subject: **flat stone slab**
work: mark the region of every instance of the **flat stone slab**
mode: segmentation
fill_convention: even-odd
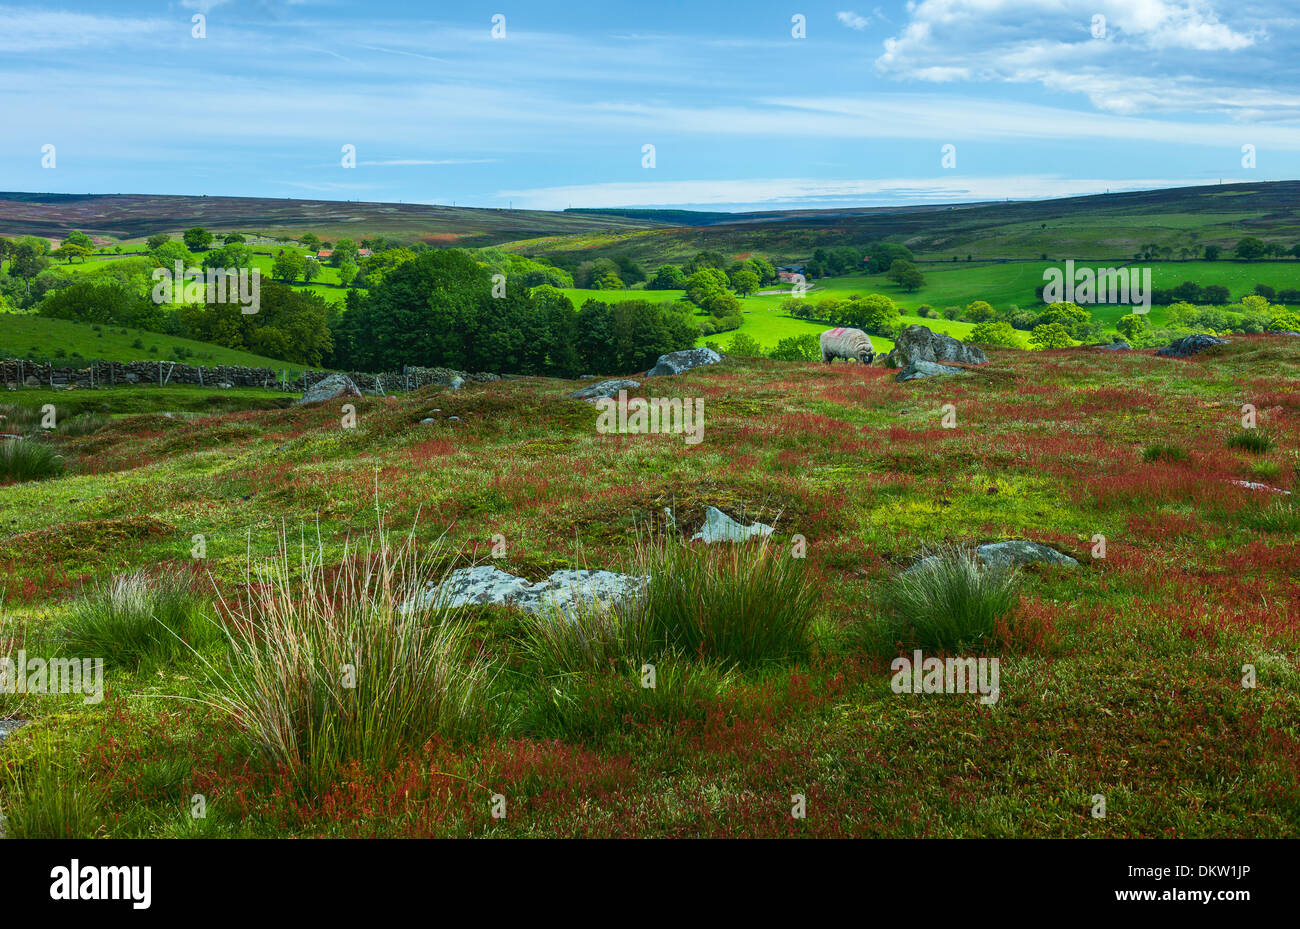
[[[966,374],[964,369],[948,365],[925,361],[914,361],[901,370],[896,377],[897,382],[902,382],[933,377],[941,377]]]
[[[618,602],[638,596],[646,583],[646,578],[602,570],[558,570],[542,581],[533,582],[488,565],[455,570],[441,582],[430,582],[426,589],[403,608],[423,609],[438,604],[452,608],[477,605],[513,605],[532,614],[555,608],[566,611],[579,601],[606,603]]]

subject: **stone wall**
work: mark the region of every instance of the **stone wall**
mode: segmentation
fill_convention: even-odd
[[[0,359],[0,384],[7,388],[50,387],[104,388],[127,385],[193,385],[216,388],[253,387],[280,389],[287,393],[298,393],[333,372],[309,370],[295,377],[289,377],[286,370],[226,365],[196,366],[166,361],[111,362],[89,361],[78,367],[57,367],[53,364],[20,359]],[[457,375],[467,381],[480,382],[500,379],[496,374],[458,372],[444,368],[407,367],[400,371],[379,373],[346,372],[364,393],[382,394],[412,390],[431,385],[449,384]]]

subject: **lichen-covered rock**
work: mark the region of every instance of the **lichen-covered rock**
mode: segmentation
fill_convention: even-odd
[[[961,375],[965,373],[963,369],[953,366],[924,361],[916,361],[907,365],[896,377],[897,382],[902,382],[939,376],[946,376]]]
[[[1026,540],[1009,540],[1001,542],[984,544],[976,548],[976,555],[979,560],[988,565],[998,567],[1020,566],[1028,564],[1040,563],[1072,567],[1078,566],[1077,560],[1048,546]]]
[[[641,386],[639,381],[627,379],[611,379],[571,392],[568,396],[573,399],[594,403],[599,399],[616,397],[620,390],[633,390]]]
[[[303,404],[323,402],[346,397],[354,397],[359,398],[363,395],[357,385],[346,375],[337,373],[329,375],[315,383],[304,391],[302,397],[296,402]]]
[[[1033,564],[1045,564],[1071,568],[1079,566],[1077,560],[1048,546],[1026,540],[1008,540],[978,546],[974,553],[976,561],[988,567],[1001,568],[1010,568]],[[936,556],[926,556],[907,570],[912,572],[936,561]]]
[[[647,377],[675,375],[696,367],[718,363],[723,359],[715,350],[705,347],[673,352],[660,356],[655,366],[647,373]]]
[[[1126,351],[1131,350],[1131,345],[1123,340],[1116,340],[1115,342],[1108,344],[1098,346],[1099,349],[1105,351]]]
[[[438,604],[451,608],[475,605],[509,605],[534,613],[557,609],[565,613],[581,600],[605,604],[620,602],[639,595],[645,584],[645,578],[602,570],[558,570],[542,581],[532,582],[487,565],[453,571],[442,582],[431,582],[422,593],[404,607],[422,609]]]
[[[934,332],[924,326],[912,325],[900,333],[889,356],[889,363],[892,367],[903,368],[917,361],[974,365],[986,364],[988,360],[982,349],[969,345],[949,336]]]
[[[1155,355],[1167,357],[1189,357],[1215,346],[1229,344],[1228,340],[1219,338],[1205,333],[1196,333],[1174,341],[1168,345],[1156,351]]]
[[[756,536],[768,536],[774,531],[774,527],[760,523],[745,525],[734,520],[716,507],[710,506],[706,510],[705,522],[699,531],[692,537],[692,541],[702,541],[708,544],[723,541],[745,541]]]

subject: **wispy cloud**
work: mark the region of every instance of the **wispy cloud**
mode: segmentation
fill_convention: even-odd
[[[851,11],[841,11],[836,14],[837,20],[848,28],[859,31],[865,30],[871,22],[870,18]]]

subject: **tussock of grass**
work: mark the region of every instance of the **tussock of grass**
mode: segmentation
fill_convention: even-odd
[[[1152,462],[1160,460],[1172,462],[1182,462],[1188,459],[1189,454],[1187,450],[1179,446],[1162,443],[1155,443],[1144,447],[1141,454],[1143,461]]]
[[[109,417],[93,413],[83,413],[71,417],[58,424],[58,432],[70,436],[83,436],[92,434],[112,422]]]
[[[642,598],[630,607],[641,614],[626,620],[652,643],[692,656],[736,666],[803,658],[809,650],[808,630],[818,603],[817,589],[804,569],[804,560],[791,557],[767,539],[742,544],[692,545],[661,533],[642,540],[636,547],[635,573],[649,578]]]
[[[238,603],[222,605],[233,621],[230,675],[223,677],[210,702],[234,716],[271,758],[284,764],[307,786],[326,783],[340,767],[353,761],[376,770],[395,762],[399,755],[434,738],[465,739],[480,731],[489,720],[490,665],[481,655],[470,655],[463,626],[453,623],[455,610],[436,603],[426,608],[402,608],[424,589],[439,551],[420,556],[411,537],[394,547],[382,530],[358,545],[348,544],[338,568],[327,567],[320,540],[310,547],[304,539],[294,557],[283,534],[275,558],[249,564],[246,596]]]
[[[981,564],[971,550],[953,547],[942,550],[914,568],[896,575],[885,590],[882,604],[885,623],[896,644],[942,651],[976,649],[999,644],[1015,616],[1019,603],[1020,574],[1017,570],[989,567]]]
[[[1229,448],[1241,449],[1252,453],[1259,454],[1265,453],[1271,450],[1275,444],[1271,434],[1265,429],[1242,429],[1228,438],[1226,443]]]
[[[54,448],[39,441],[27,439],[0,439],[0,481],[13,481],[17,482],[38,480],[56,477],[64,471],[64,460]]]
[[[204,611],[205,604],[187,581],[173,576],[154,578],[142,571],[119,577],[82,595],[74,604],[65,626],[63,640],[71,652],[84,657],[101,657],[108,663],[131,668],[166,663],[219,641],[222,636],[219,626]]]
[[[1253,529],[1263,532],[1284,532],[1292,534],[1300,534],[1300,512],[1293,503],[1285,499],[1277,499],[1267,506],[1257,511],[1244,514],[1242,520],[1244,524]]]
[[[16,434],[24,434],[37,430],[40,426],[42,415],[39,408],[23,404],[11,403],[0,403],[0,432]]]
[[[101,818],[102,794],[74,770],[68,770],[48,749],[29,762],[6,786],[3,814],[5,837],[16,839],[38,839],[93,838],[99,829]]]
[[[530,619],[523,641],[524,652],[535,661],[545,675],[559,675],[593,671],[626,671],[638,668],[654,651],[643,621],[644,611],[582,599],[569,608],[547,610]]]

